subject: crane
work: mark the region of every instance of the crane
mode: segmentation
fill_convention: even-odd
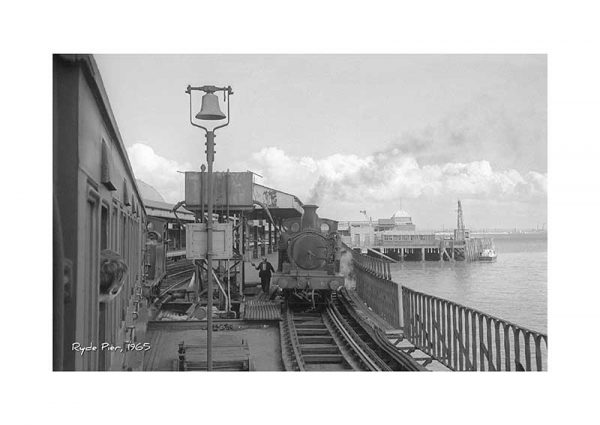
[[[458,240],[464,240],[465,238],[465,229],[463,219],[463,214],[461,202],[462,201],[458,200],[457,217],[457,228],[455,232],[455,239]]]

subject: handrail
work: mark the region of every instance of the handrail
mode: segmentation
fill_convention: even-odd
[[[368,251],[372,252],[382,258],[390,262],[396,263],[397,261],[390,257],[376,250],[371,248],[367,248],[368,250]]]
[[[344,244],[344,248],[350,252],[352,256],[358,294],[371,308],[391,323],[395,321],[395,317],[402,312],[404,337],[415,346],[452,370],[519,370],[526,371],[547,369],[546,363],[548,339],[547,335],[526,328],[475,309],[444,299],[425,294],[400,285],[391,280],[390,262],[361,254]],[[394,288],[401,288],[401,306],[395,305],[390,300],[395,299]],[[382,298],[381,293],[388,294]]]
[[[401,323],[399,291],[399,285],[391,280],[391,273],[390,262],[382,259],[364,255],[352,250],[348,245],[343,244],[344,249],[350,252],[352,256],[352,261],[357,292],[364,302],[378,314],[393,326],[400,327]]]
[[[391,281],[391,270],[390,266],[391,262],[380,258],[377,258],[360,254],[355,251],[347,245],[343,244],[344,248],[352,254],[354,264],[363,270],[379,278]]]
[[[540,371],[548,369],[544,361],[546,357],[548,340],[547,335],[523,327],[480,311],[454,302],[402,287],[402,298],[404,317],[404,335],[411,343],[452,370],[527,371],[535,370]]]

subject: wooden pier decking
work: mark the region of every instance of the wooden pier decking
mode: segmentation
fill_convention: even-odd
[[[348,244],[349,247],[356,250],[360,249],[361,253],[379,256],[388,260],[397,261],[474,261],[478,260],[479,254],[483,249],[494,247],[493,239],[489,238],[471,238],[460,241],[451,239],[441,239],[437,238],[402,240],[385,240],[377,238],[372,244],[362,244],[358,245]]]

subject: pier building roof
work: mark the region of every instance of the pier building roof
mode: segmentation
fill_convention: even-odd
[[[412,218],[409,213],[404,210],[400,209],[402,210],[397,210],[392,216],[390,220],[394,225],[412,225]]]
[[[391,218],[391,219],[398,218],[411,218],[410,214],[404,210],[400,209],[395,212],[394,213]]]

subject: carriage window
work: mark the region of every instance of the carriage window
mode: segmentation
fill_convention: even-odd
[[[101,250],[109,248],[108,247],[108,240],[109,236],[108,233],[108,209],[107,207],[103,205],[101,209]]]

